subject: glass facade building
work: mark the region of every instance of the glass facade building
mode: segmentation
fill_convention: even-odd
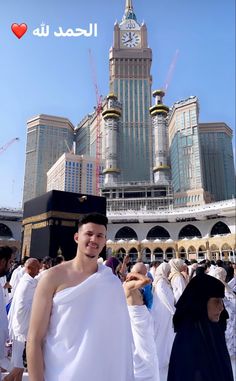
[[[226,200],[235,197],[235,180],[234,161],[232,143],[232,130],[224,123],[201,123],[199,126],[199,133],[201,149],[202,164],[204,188],[213,195],[215,201]]]
[[[184,205],[197,202],[201,199],[206,202],[226,200],[235,197],[235,179],[234,164],[232,142],[232,130],[224,123],[199,123],[198,118],[198,101],[196,97],[190,97],[188,99],[175,103],[170,112],[168,124],[169,142],[169,146],[171,162],[172,183],[175,200],[175,205]]]
[[[169,144],[171,164],[172,180],[173,192],[183,192],[192,189],[197,189],[202,188],[202,181],[201,158],[199,137],[198,128],[198,102],[196,97],[191,97],[189,99],[175,103],[171,111],[169,118],[168,131],[169,129]]]
[[[26,155],[25,172],[24,185],[23,202],[24,202],[41,195],[46,192],[47,182],[47,172],[63,153],[72,148],[74,137],[74,127],[68,119],[46,115],[39,115],[27,122],[27,132]]]

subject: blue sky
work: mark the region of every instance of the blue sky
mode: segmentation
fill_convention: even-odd
[[[121,21],[124,12],[125,0],[40,0],[13,0],[0,2],[0,147],[15,137],[19,137],[20,141],[13,144],[4,152],[0,153],[0,206],[21,207],[25,161],[26,123],[32,116],[42,113],[67,117],[75,125],[88,113],[92,110],[96,100],[89,54],[91,48],[96,68],[98,86],[101,94],[106,95],[109,91],[108,53],[113,41],[113,28],[115,20]],[[134,9],[139,22],[145,21],[148,29],[148,42],[153,51],[152,75],[153,79],[153,89],[163,87],[165,82],[170,65],[177,49],[179,53],[175,69],[164,101],[169,107],[176,101],[195,95],[200,99],[200,122],[224,121],[235,131],[235,4],[234,0],[154,0],[133,0]],[[88,29],[90,23],[98,23],[98,37],[56,38],[53,33],[61,26],[63,30],[79,28]],[[26,23],[29,29],[21,39],[16,38],[11,31],[12,23]],[[33,35],[33,31],[43,22],[51,27],[49,36],[40,38]]]

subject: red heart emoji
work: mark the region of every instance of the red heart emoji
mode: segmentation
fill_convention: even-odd
[[[24,23],[19,24],[15,23],[14,22],[11,26],[11,29],[12,31],[19,39],[26,33],[27,29],[27,25]]]

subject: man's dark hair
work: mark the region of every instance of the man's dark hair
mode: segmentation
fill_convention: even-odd
[[[78,228],[79,228],[83,225],[88,223],[92,223],[105,226],[106,230],[107,228],[108,220],[106,216],[102,214],[98,213],[88,213],[90,214],[85,214],[80,217],[78,221]]]
[[[52,258],[49,256],[45,256],[42,260],[42,264],[49,265],[53,264],[52,263]]]
[[[11,256],[13,253],[14,252],[11,247],[7,246],[2,246],[4,247],[0,247],[0,260],[2,259],[6,259],[6,261],[10,260]]]
[[[158,260],[155,260],[150,263],[150,268],[154,266],[154,267],[158,267],[162,262]]]
[[[216,265],[219,267],[224,267],[224,262],[222,260],[218,259],[217,261],[216,259]]]
[[[157,261],[152,261],[150,264],[150,268],[154,266],[157,266]]]

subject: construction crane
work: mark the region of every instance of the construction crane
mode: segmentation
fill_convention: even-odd
[[[9,147],[10,146],[15,142],[20,140],[19,139],[18,137],[15,138],[11,139],[11,140],[1,147],[0,148],[0,154],[1,154],[6,151]]]
[[[96,131],[96,195],[99,195],[100,179],[100,175],[101,155],[100,145],[101,133],[101,125],[102,115],[101,117],[102,109],[102,97],[99,92],[97,81],[96,70],[91,50],[89,48],[89,54],[91,67],[92,71],[94,88],[95,88],[96,100],[96,110],[95,108],[96,116],[96,123],[95,127]]]
[[[172,78],[173,73],[175,68],[179,53],[179,50],[177,49],[170,65],[165,82],[164,88],[163,88],[165,95],[167,92],[167,90]]]

